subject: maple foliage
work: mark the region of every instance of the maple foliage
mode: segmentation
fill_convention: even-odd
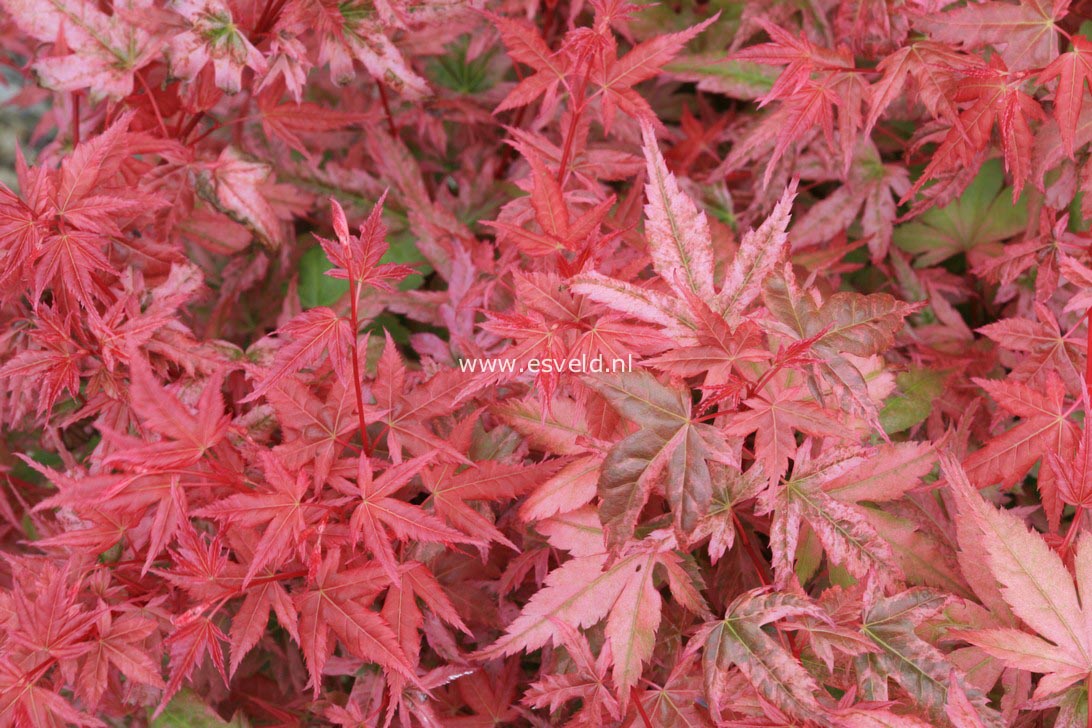
[[[3,106],[15,144],[0,189],[0,726],[216,725],[473,726],[1092,726],[1092,325],[1092,21],[1086,3],[1038,0],[631,3],[627,0],[0,0]]]

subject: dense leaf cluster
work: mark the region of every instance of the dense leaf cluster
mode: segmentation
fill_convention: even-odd
[[[0,0],[7,105],[39,120],[23,139],[0,206],[0,725],[679,726],[1092,726],[1092,428],[1088,427],[1092,294],[1091,35],[1070,0],[687,2],[644,7],[608,0]],[[589,373],[531,367],[542,360],[636,362],[633,370]]]

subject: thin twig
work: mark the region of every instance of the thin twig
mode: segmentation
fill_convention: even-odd
[[[386,117],[390,133],[392,137],[397,138],[398,134],[389,103],[388,97],[383,83],[377,80],[377,84],[381,101]]]
[[[71,123],[72,125],[71,132],[74,149],[80,142],[80,93],[76,91],[72,93],[72,102],[73,106]]]
[[[358,290],[354,276],[350,275],[349,279],[351,311],[352,341],[351,353],[352,357],[353,379],[357,413],[358,425],[362,442],[363,455],[368,458],[371,454],[371,447],[366,429],[359,358],[359,349],[358,340],[359,330],[358,307]]]
[[[646,728],[653,728],[653,725],[642,704],[635,684],[630,688],[631,698],[634,702],[638,712]]]
[[[161,133],[164,138],[168,138],[169,135],[163,118],[157,102],[151,90],[144,77],[142,72],[137,72],[135,76],[147,95],[157,120]]]

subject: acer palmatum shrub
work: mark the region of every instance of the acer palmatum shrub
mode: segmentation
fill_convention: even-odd
[[[1083,3],[848,0],[632,5],[623,0],[465,3],[461,0],[0,0],[7,122],[19,145],[0,202],[0,725],[679,726],[1092,726],[1092,446],[1086,313],[1092,305],[1091,37]],[[597,374],[579,361],[635,362]]]

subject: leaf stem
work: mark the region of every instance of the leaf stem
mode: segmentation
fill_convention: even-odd
[[[742,523],[733,510],[731,516],[741,543],[755,568],[760,584],[764,587],[769,586],[769,582],[766,578],[762,559],[755,549],[753,543],[748,537]]]
[[[378,80],[376,81],[381,101],[385,114],[390,134],[394,138],[398,138],[398,133],[390,106],[388,96],[384,84]]]
[[[363,453],[365,457],[371,457],[371,449],[365,424],[362,385],[359,363],[359,348],[358,344],[359,330],[358,305],[358,283],[353,276],[349,276],[352,339],[351,354],[352,358],[353,382],[358,423],[362,444]]]
[[[143,72],[139,72],[134,75],[140,84],[149,100],[153,110],[162,135],[165,140],[169,137],[165,122],[157,102],[144,76]]]
[[[641,701],[635,685],[631,685],[630,692],[631,697],[641,718],[643,723],[646,728],[653,728],[653,725],[647,714]]]
[[[252,41],[256,43],[269,34],[273,27],[276,23],[284,7],[287,3],[287,0],[267,0],[266,4],[260,17],[254,28],[254,35]]]
[[[1061,546],[1059,550],[1064,556],[1071,546],[1076,535],[1079,530],[1084,511],[1083,506],[1077,506],[1074,515],[1073,519],[1068,530]]]
[[[587,84],[590,76],[591,63],[587,61],[584,73],[581,77],[573,99],[575,102],[572,109],[570,123],[566,135],[559,165],[557,179],[559,185],[563,185],[568,165],[571,155],[576,131],[584,109]],[[587,59],[587,53],[581,59]]]
[[[1084,375],[1086,388],[1092,391],[1092,307],[1089,307],[1086,313],[1086,366]]]
[[[510,143],[502,145],[501,153],[501,157],[494,176],[495,181],[503,178],[510,166],[515,154],[515,147]],[[511,125],[512,128],[517,129],[522,128],[525,114],[529,106],[524,104],[516,110]],[[522,82],[524,79],[524,75],[519,67],[519,62],[512,60],[512,66],[513,70],[518,80]]]
[[[545,10],[543,14],[542,31],[542,35],[545,42],[549,45],[551,41],[551,32],[555,24],[558,0],[544,0]]]
[[[73,148],[80,144],[80,93],[76,91],[72,93],[72,103],[71,132]]]
[[[179,141],[186,143],[186,140],[198,125],[207,113],[202,111],[195,114],[189,121],[178,137]]]
[[[252,114],[238,117],[228,121],[216,122],[208,129],[195,138],[190,143],[196,145],[213,133],[221,129],[231,126],[238,128],[239,125],[258,118],[258,115]]]

